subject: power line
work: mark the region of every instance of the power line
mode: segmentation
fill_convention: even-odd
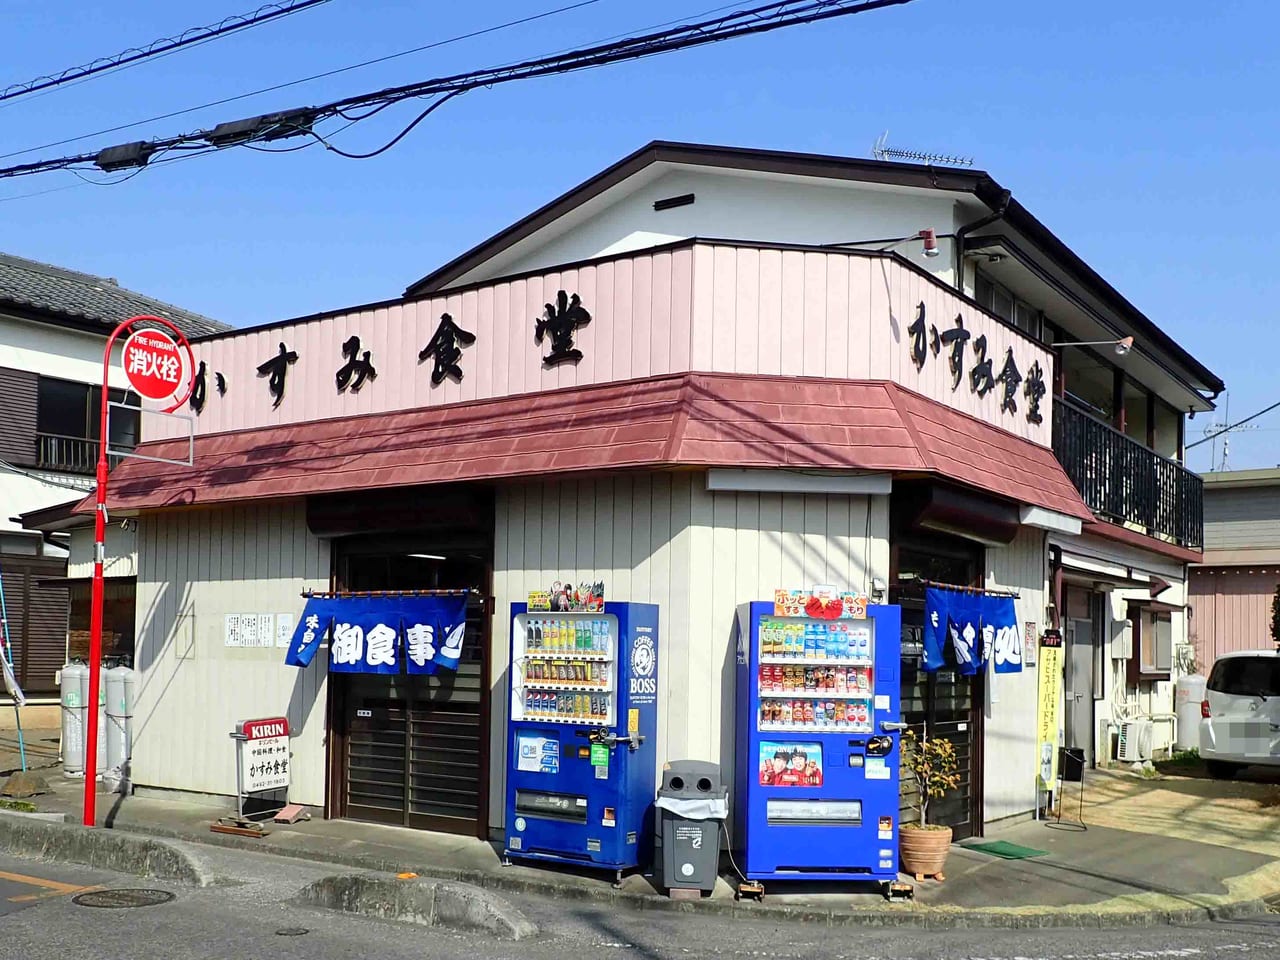
[[[139,47],[130,48],[115,55],[96,59],[86,64],[9,86],[0,91],[0,103],[81,80],[103,73],[124,68],[144,60],[254,27],[330,1],[326,0],[293,0],[293,2],[267,4],[249,13],[229,16],[215,24],[188,29],[175,37],[165,37]]]
[[[1215,431],[1209,436],[1184,446],[1184,450],[1188,450],[1221,436],[1280,407],[1279,401],[1241,420]]]
[[[314,125],[336,117],[352,120],[345,111],[362,107],[377,107],[354,119],[365,119],[387,106],[412,99],[436,96],[446,98],[475,89],[527,79],[563,74],[626,61],[632,61],[732,39],[913,2],[909,0],[781,0],[707,20],[551,56],[393,87],[341,99],[316,107],[303,107],[222,124],[211,129],[169,138],[115,146],[100,151],[0,168],[0,179],[94,164],[107,171],[142,165],[159,152],[175,148],[208,151],[225,147],[271,141],[299,135],[314,136],[328,147],[335,149],[314,131]],[[440,99],[383,148],[359,157],[374,156],[393,145],[444,100]]]
[[[296,86],[448,45],[529,23],[598,3],[601,0],[581,0],[574,3],[455,36],[391,54],[231,96],[194,106],[107,128],[82,135],[2,154],[0,160],[61,146],[188,114]]]

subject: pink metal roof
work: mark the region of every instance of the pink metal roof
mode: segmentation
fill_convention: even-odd
[[[1089,521],[1093,517],[1049,450],[888,382],[692,373],[580,387],[393,413],[317,421],[197,437],[194,468],[130,459],[113,471],[108,501],[113,512],[436,483],[686,467],[805,467],[938,475],[1022,503],[1040,506]],[[181,457],[187,441],[146,444],[154,455]]]

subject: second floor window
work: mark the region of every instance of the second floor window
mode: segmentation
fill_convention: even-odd
[[[1024,301],[1018,299],[1009,291],[980,272],[976,275],[974,297],[980,305],[1033,338],[1038,339],[1042,338],[1042,329],[1040,312]]]
[[[43,376],[38,381],[36,420],[37,436],[37,465],[50,469],[77,472],[92,472],[97,456],[101,392],[101,387]],[[131,448],[139,442],[139,415],[137,411],[112,408],[109,423],[109,443],[116,448]],[[112,389],[109,394],[109,400],[136,407],[139,401],[135,393]]]

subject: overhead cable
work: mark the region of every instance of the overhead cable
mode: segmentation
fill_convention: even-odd
[[[316,107],[303,107],[221,124],[213,128],[174,137],[114,146],[100,151],[0,168],[0,179],[89,165],[109,155],[110,167],[98,161],[100,169],[121,169],[128,164],[144,165],[151,156],[168,149],[210,150],[299,136],[315,136],[332,149],[332,145],[313,131],[316,124],[335,117],[352,118],[344,111],[367,106],[379,107],[418,98],[456,94],[519,80],[563,74],[715,43],[727,40],[913,2],[909,0],[782,0],[665,30],[541,58],[393,87],[341,99]],[[395,144],[441,101],[418,117],[387,146]],[[385,147],[366,155],[352,154],[355,158],[377,156]],[[360,120],[378,111],[368,111]]]
[[[295,0],[267,4],[249,13],[229,16],[212,25],[191,28],[173,37],[162,38],[138,47],[131,48],[109,57],[98,58],[86,64],[9,86],[0,91],[0,103],[88,78],[103,73],[120,69],[148,59],[244,30],[326,3],[331,0]]]
[[[81,135],[1,154],[0,160],[57,147],[189,114],[323,79],[359,69],[522,25],[595,4],[602,0],[580,0],[574,3],[475,30],[405,50],[284,82],[135,121],[125,123]]]

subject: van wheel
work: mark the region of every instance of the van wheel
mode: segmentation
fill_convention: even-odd
[[[1205,763],[1207,771],[1212,778],[1223,780],[1230,780],[1234,778],[1241,769],[1239,765],[1222,761],[1208,760]]]

